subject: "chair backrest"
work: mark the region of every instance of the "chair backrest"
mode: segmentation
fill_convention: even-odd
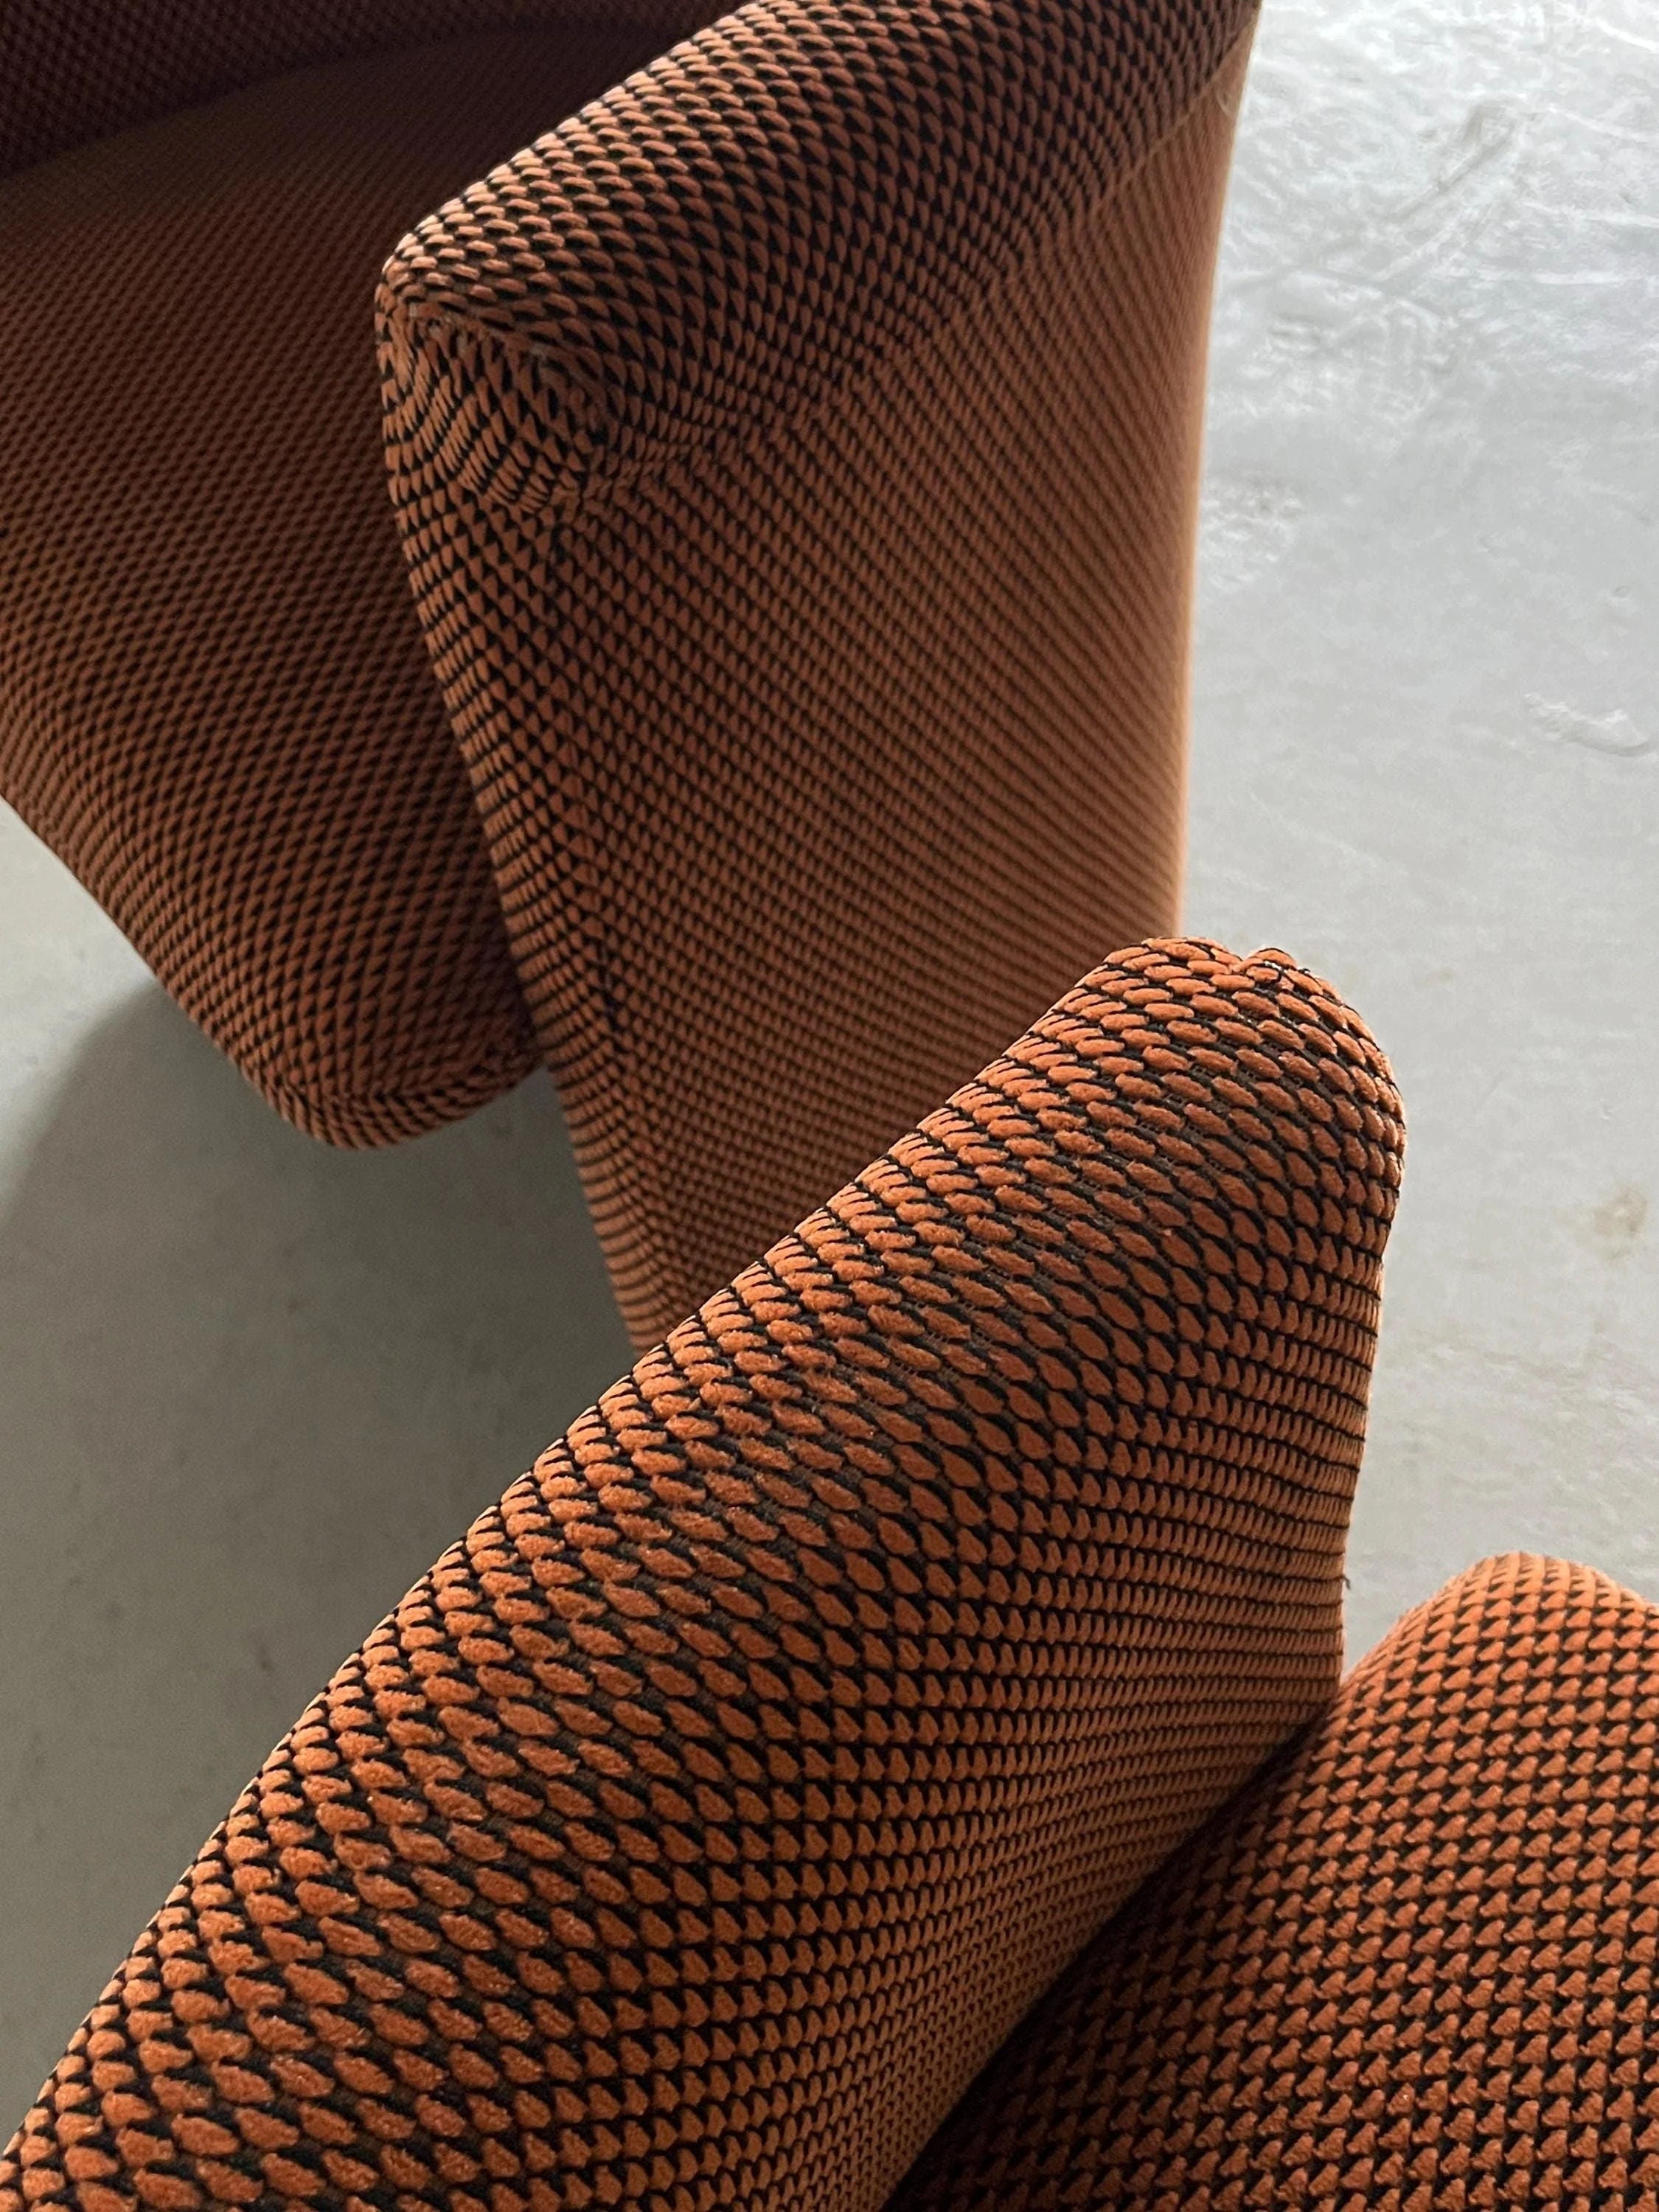
[[[389,260],[378,305],[391,483],[422,623],[480,805],[521,977],[565,1103],[625,1316],[647,1343],[988,1058],[1109,949],[1173,927],[1182,863],[1188,616],[1203,367],[1218,220],[1251,9],[1240,0],[752,0],[526,149],[419,225]]]
[[[391,46],[424,43],[497,28],[551,22],[581,13],[574,0],[7,0],[0,11],[0,177],[76,146],[290,70]],[[714,18],[719,8],[678,0],[606,0],[603,13],[613,21],[660,25],[665,46]]]

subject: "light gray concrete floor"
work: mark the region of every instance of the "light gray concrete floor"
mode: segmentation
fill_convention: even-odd
[[[1278,942],[1329,975],[1365,1014],[1395,1060],[1411,1116],[1407,1188],[1389,1264],[1386,1326],[1352,1546],[1351,1655],[1473,1559],[1512,1547],[1581,1558],[1659,1600],[1659,644],[1655,619],[1659,425],[1659,27],[1644,0],[1268,0],[1243,113],[1217,312],[1198,643],[1188,927],[1243,948]],[[279,1123],[173,1008],[106,921],[15,820],[0,813],[0,2134],[10,2125],[131,1938],[304,1699],[428,1561],[628,1361],[549,1084],[540,1079],[465,1125],[388,1155],[333,1155]]]

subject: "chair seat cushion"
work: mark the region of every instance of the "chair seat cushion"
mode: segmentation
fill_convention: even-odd
[[[289,1119],[337,1143],[386,1143],[452,1120],[519,1079],[536,1055],[477,817],[415,614],[385,481],[371,310],[378,269],[407,227],[652,56],[660,32],[586,25],[503,32],[312,67],[81,148],[0,182],[0,791],[93,892],[183,1006]]]
[[[1403,1619],[1351,1674],[1330,1709],[1158,1873],[1006,2044],[887,2206],[895,2212],[1474,2212],[1569,2206],[1632,2212],[1659,2202],[1659,2047],[1651,1993],[1659,1901],[1659,1799],[1654,1755],[1659,1608],[1585,1566],[1515,1553],[1479,1563]]]

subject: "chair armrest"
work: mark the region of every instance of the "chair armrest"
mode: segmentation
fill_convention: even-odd
[[[478,802],[522,982],[562,1099],[622,1310],[646,1345],[986,1060],[1106,951],[1176,927],[1183,817],[1188,619],[1209,286],[1249,7],[1228,0],[753,0],[659,59],[433,213],[389,258],[376,301],[391,490],[422,626]]]
[[[1356,1016],[1285,957],[1186,942],[1139,947],[1097,969],[994,1062],[654,1348],[471,1528],[342,1668],[260,1771],[117,1972],[0,2165],[0,2212],[249,2204],[814,2208],[873,2212],[983,2060],[1111,1911],[1336,1688],[1343,1545],[1361,1440],[1401,1133],[1387,1065]]]
[[[1254,16],[1256,0],[1144,0],[1115,22],[1097,0],[994,0],[976,7],[893,5],[890,0],[751,0],[509,160],[416,228],[389,259],[376,305],[387,410],[407,464],[424,464],[455,488],[527,516],[568,513],[693,450],[755,433],[848,386],[939,326],[1127,178],[1206,89]]]
[[[297,68],[376,50],[545,21],[580,12],[580,0],[9,0],[0,10],[0,175],[9,174],[86,143]],[[615,21],[664,21],[665,46],[684,33],[685,11],[657,0],[608,0],[605,13]]]

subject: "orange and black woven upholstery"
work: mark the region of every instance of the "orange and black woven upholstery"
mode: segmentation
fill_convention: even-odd
[[[667,19],[451,33],[528,10],[468,5],[346,6],[17,0],[0,15],[0,790],[93,890],[185,1007],[290,1119],[340,1143],[384,1142],[426,1129],[489,1098],[532,1066],[535,1050],[472,801],[412,608],[384,483],[370,310],[376,271],[402,231],[426,208],[657,51]],[[356,53],[366,35],[402,27],[404,46]]]
[[[1659,2022],[1654,1996],[1659,1932],[1659,1608],[1582,1566],[1516,1553],[1477,1565],[1403,1620],[1351,1674],[1332,1707],[1157,1875],[1005,2046],[891,2200],[892,2212],[1646,2212],[1659,2201]]]
[[[555,43],[580,47],[604,24],[641,33],[647,51],[655,53],[714,15],[700,0],[605,0],[602,13],[564,0],[241,0],[233,8],[218,0],[9,0],[0,22],[0,176],[282,75],[325,64],[503,31],[551,32]],[[458,47],[451,89],[466,98],[469,57]],[[233,162],[224,181],[238,186]]]
[[[1154,1867],[1329,1699],[1338,1678],[1344,1537],[1361,1437],[1401,1132],[1387,1067],[1355,1017],[1285,957],[1173,941],[1119,956],[647,1355],[475,1525],[339,1672],[260,1772],[118,1971],[0,2164],[0,2209],[306,2204],[359,2211],[549,2212],[609,2204],[666,2212],[874,2212],[1018,2017]]]
[[[389,262],[378,301],[392,483],[422,619],[475,787],[521,980],[564,1103],[625,1317],[647,1343],[1030,1022],[1103,947],[1175,925],[1182,844],[1188,594],[1208,293],[1249,10],[1239,0],[752,0],[419,224]]]
[[[625,1315],[647,1343],[1033,1019],[1104,946],[1174,927],[1181,856],[1189,573],[1207,301],[1249,0],[762,0],[714,22],[716,0],[612,0],[599,21],[547,0],[11,0],[0,28],[0,788],[87,882],[184,1005],[291,1119],[340,1143],[386,1142],[466,1111],[545,1054],[562,1089]]]

